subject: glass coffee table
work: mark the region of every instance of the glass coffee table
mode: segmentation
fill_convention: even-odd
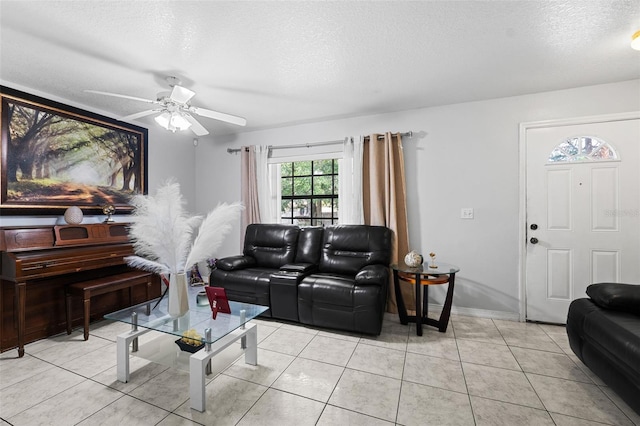
[[[189,310],[183,317],[173,318],[168,314],[168,297],[164,297],[156,307],[157,299],[105,315],[107,319],[131,324],[131,330],[117,336],[117,380],[126,383],[129,379],[129,346],[134,353],[138,350],[138,337],[151,331],[155,331],[173,335],[179,340],[185,331],[193,329],[201,336],[204,346],[189,357],[190,400],[191,408],[203,412],[206,408],[205,375],[210,373],[210,361],[212,357],[235,342],[241,340],[241,346],[245,353],[245,363],[257,366],[257,324],[246,324],[252,319],[266,311],[269,307],[230,301],[231,314],[218,313],[215,320],[212,317],[212,311],[209,305],[197,305],[196,298],[198,292],[203,291],[204,287],[189,287]]]

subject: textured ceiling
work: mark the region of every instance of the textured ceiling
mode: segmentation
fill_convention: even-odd
[[[245,117],[249,123],[245,129],[204,118],[199,121],[215,135],[325,119],[394,111],[635,79],[640,78],[640,53],[629,48],[630,35],[640,28],[640,0],[614,1],[375,1],[305,2],[132,1],[0,1],[0,81],[5,85],[31,88],[116,117],[122,117],[148,108],[144,103],[86,93],[85,88],[154,99],[157,93],[167,89],[164,76],[178,76],[185,86],[195,91],[194,105]],[[138,123],[147,126],[155,125],[149,116]]]

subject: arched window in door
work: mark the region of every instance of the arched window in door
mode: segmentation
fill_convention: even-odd
[[[567,139],[562,142],[554,148],[549,156],[548,163],[577,162],[610,161],[615,161],[619,159],[618,155],[614,148],[606,142],[596,137],[588,136],[580,136]]]

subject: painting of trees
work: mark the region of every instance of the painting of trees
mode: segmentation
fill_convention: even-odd
[[[10,98],[3,98],[2,106],[3,156],[2,172],[3,186],[2,203],[12,205],[64,206],[73,205],[94,207],[109,204],[118,206],[127,205],[132,195],[143,192],[143,134],[98,121],[92,120]]]

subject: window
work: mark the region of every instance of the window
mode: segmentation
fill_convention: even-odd
[[[555,147],[549,156],[548,163],[575,162],[608,161],[613,161],[618,160],[618,156],[615,150],[606,142],[594,137],[582,136],[567,139]]]
[[[303,161],[280,163],[281,189],[281,222],[295,224],[302,226],[315,225],[328,225],[337,223],[338,219],[338,159],[323,159],[321,160]]]

